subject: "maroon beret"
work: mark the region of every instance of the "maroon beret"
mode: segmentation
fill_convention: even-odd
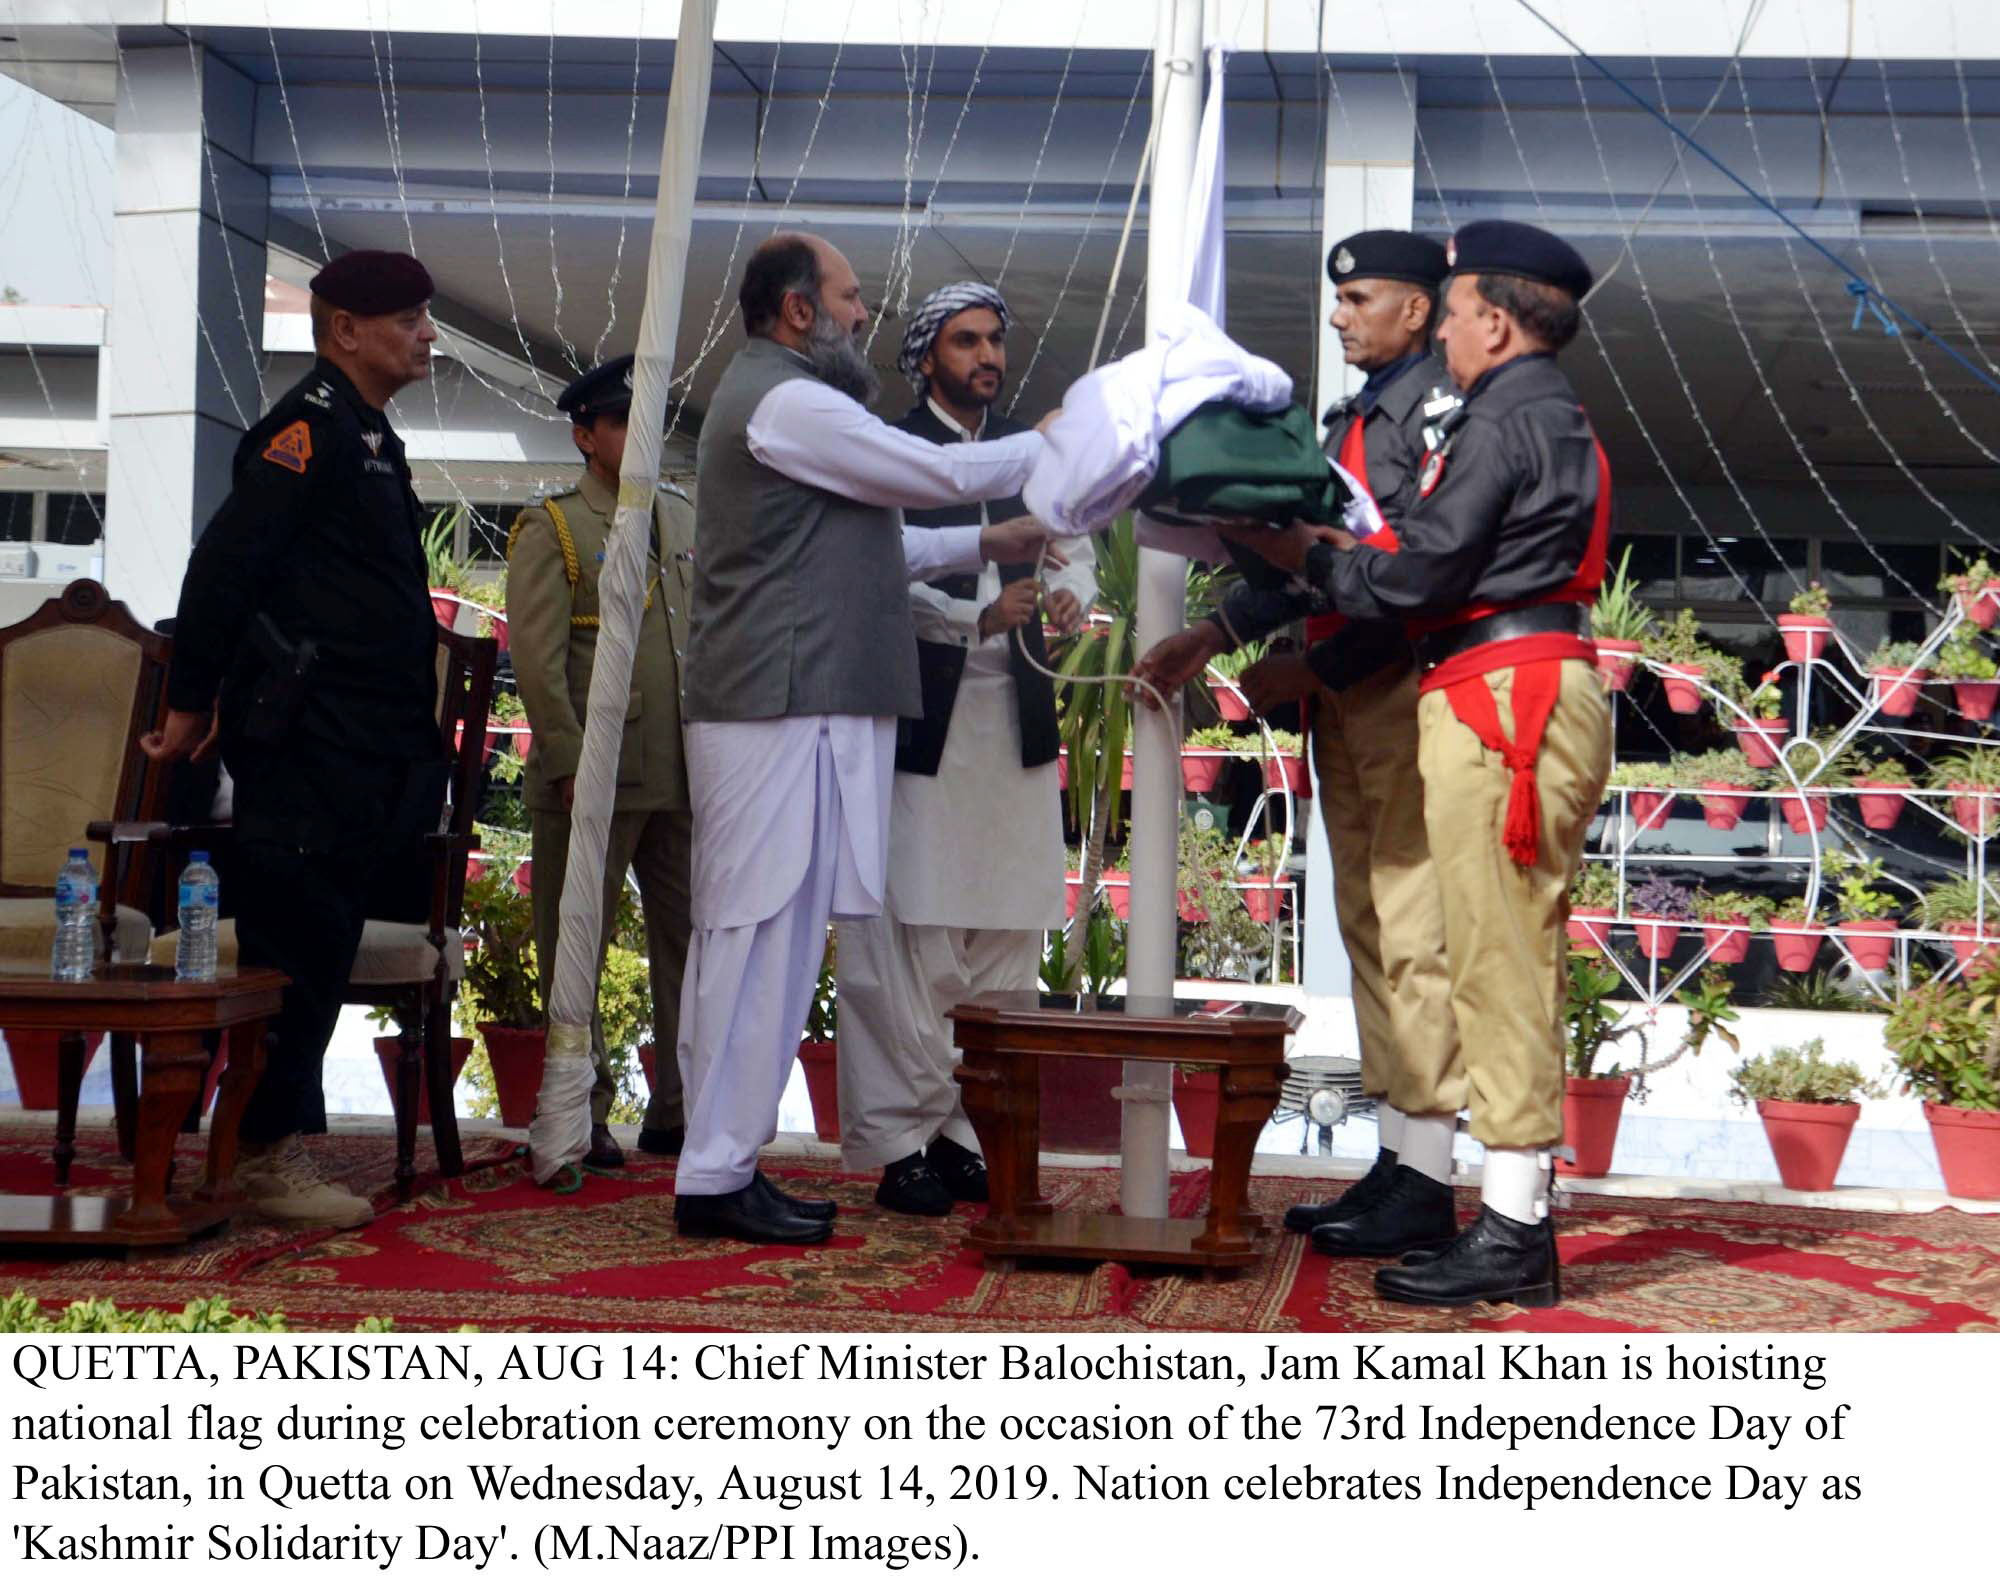
[[[435,293],[431,274],[419,260],[405,253],[379,250],[354,250],[332,260],[311,279],[310,293],[336,308],[362,316],[376,316],[404,311],[428,301]]]

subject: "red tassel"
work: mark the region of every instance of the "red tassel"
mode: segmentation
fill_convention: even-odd
[[[1505,845],[1515,863],[1524,867],[1533,866],[1538,859],[1540,808],[1535,766],[1533,760],[1516,768],[1513,775],[1504,830]]]

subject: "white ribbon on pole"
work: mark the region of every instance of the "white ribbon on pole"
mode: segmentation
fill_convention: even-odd
[[[637,634],[640,624],[675,340],[681,307],[700,154],[710,92],[716,0],[683,0],[665,128],[645,296],[637,343],[631,408],[616,511],[599,583],[600,624],[575,791],[568,861],[560,908],[560,933],[548,1011],[550,1024],[542,1085],[530,1134],[531,1168],[538,1183],[545,1182],[589,1149],[591,1086],[590,1027],[596,1004],[604,861]]]

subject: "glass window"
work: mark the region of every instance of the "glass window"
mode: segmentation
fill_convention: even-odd
[[[1761,603],[1781,609],[1808,582],[1809,543],[1805,538],[1767,538],[1756,534],[1726,536],[1716,531],[1714,545],[1698,535],[1687,540],[1684,561],[1682,595],[1689,601],[1741,601],[1746,587]]]
[[[0,492],[0,541],[13,542],[31,541],[34,494],[25,492]]]
[[[1616,538],[1611,542],[1607,569],[1615,572],[1629,551],[1627,571],[1634,579],[1638,595],[1646,601],[1656,603],[1676,601],[1678,594],[1677,571],[1678,537],[1631,535]]]
[[[103,537],[103,496],[71,493],[52,493],[48,496],[45,540],[49,543],[70,546],[84,546],[98,542]]]
[[[1820,544],[1822,579],[1837,601],[1842,597],[1876,599],[1935,598],[1935,588],[1940,575],[1940,545],[1867,542],[1851,537],[1827,539]]]
[[[468,554],[474,562],[505,562],[508,539],[513,523],[523,506],[518,504],[476,504],[468,524]]]

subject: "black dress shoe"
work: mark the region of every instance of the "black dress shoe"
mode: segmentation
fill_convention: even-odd
[[[1402,1303],[1457,1307],[1483,1301],[1508,1301],[1532,1309],[1557,1305],[1560,1297],[1560,1268],[1552,1217],[1533,1224],[1518,1222],[1484,1205],[1478,1216],[1444,1253],[1422,1264],[1385,1267],[1376,1272],[1376,1290],[1382,1298]]]
[[[753,1184],[764,1192],[767,1197],[792,1214],[810,1221],[832,1222],[839,1212],[836,1203],[830,1199],[795,1196],[780,1188],[760,1170],[754,1175]]]
[[[1298,1204],[1287,1209],[1283,1219],[1284,1227],[1291,1232],[1307,1233],[1316,1227],[1358,1215],[1374,1206],[1381,1198],[1397,1165],[1397,1152],[1385,1148],[1380,1151],[1369,1171],[1349,1186],[1341,1195],[1318,1204]]]
[[[916,1152],[886,1167],[875,1196],[877,1203],[889,1210],[918,1216],[941,1217],[949,1214],[953,1204],[952,1198],[931,1168],[922,1152]]]
[[[953,1199],[961,1202],[984,1203],[989,1199],[988,1173],[982,1158],[976,1153],[944,1136],[939,1136],[931,1142],[926,1157],[929,1168]]]
[[[676,1157],[681,1154],[685,1139],[685,1125],[676,1125],[670,1128],[658,1129],[642,1128],[638,1137],[638,1148],[645,1154]]]
[[[625,1158],[622,1150],[606,1124],[599,1123],[592,1126],[590,1147],[583,1159],[583,1166],[600,1169],[619,1168],[625,1166]]]
[[[675,1225],[680,1236],[691,1238],[727,1237],[755,1243],[809,1245],[823,1242],[831,1236],[831,1223],[804,1219],[783,1208],[754,1183],[727,1194],[703,1195],[677,1195],[675,1202]]]
[[[1457,1230],[1453,1189],[1407,1166],[1397,1165],[1378,1202],[1360,1214],[1314,1227],[1308,1241],[1315,1252],[1332,1256],[1367,1257],[1392,1257],[1425,1247],[1451,1243]]]

